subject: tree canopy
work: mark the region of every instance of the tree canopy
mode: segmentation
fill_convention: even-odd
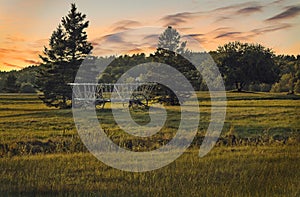
[[[279,70],[274,60],[275,55],[270,48],[266,48],[259,44],[252,44],[237,42],[229,42],[229,43],[219,47],[216,52],[212,54],[224,78],[226,84],[235,84],[237,90],[241,91],[245,85],[252,83],[267,83],[272,84],[278,80],[278,76]]]

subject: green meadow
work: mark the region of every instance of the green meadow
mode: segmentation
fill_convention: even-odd
[[[61,110],[45,107],[35,94],[4,94],[0,96],[0,194],[12,196],[25,195],[55,195],[62,196],[69,195],[106,196],[272,196],[300,196],[300,145],[300,96],[275,93],[227,93],[227,110],[226,119],[222,133],[216,145],[211,152],[202,158],[198,157],[199,148],[209,123],[211,106],[209,94],[205,92],[199,92],[198,96],[201,118],[197,133],[192,144],[184,154],[171,164],[155,171],[138,173],[121,171],[105,165],[86,150],[79,137],[76,130],[71,109]],[[147,149],[156,149],[169,141],[175,135],[180,115],[178,107],[166,106],[168,117],[163,129],[159,133],[148,139],[136,139],[132,136],[122,132],[114,120],[108,105],[105,109],[97,109],[97,115],[108,136],[117,144],[133,151],[143,151]],[[137,122],[143,123],[149,121],[149,117],[145,111],[141,110],[132,112],[133,119]],[[132,147],[127,146],[129,142],[133,143]],[[230,136],[235,136],[234,143]]]

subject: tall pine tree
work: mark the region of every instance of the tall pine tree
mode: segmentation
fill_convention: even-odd
[[[43,62],[38,73],[37,80],[37,88],[44,94],[40,97],[47,106],[52,106],[60,108],[67,108],[71,107],[72,91],[71,87],[67,84],[74,81],[78,69],[81,63],[84,59],[91,51],[93,47],[87,40],[87,35],[85,29],[89,26],[89,21],[86,21],[86,15],[78,12],[75,4],[71,4],[71,9],[68,14],[68,15],[62,18],[61,23],[53,33],[49,41],[49,47],[44,47],[43,55],[39,55]]]
[[[179,54],[183,54],[188,51],[185,50],[187,42],[186,41],[182,42],[180,41],[181,39],[181,37],[178,31],[170,26],[168,26],[163,33],[159,36],[158,49],[163,49],[167,50],[172,51]]]
[[[189,62],[186,58],[191,55],[191,50],[186,49],[187,41],[181,41],[181,36],[177,30],[169,26],[164,31],[159,37],[158,43],[158,47],[154,55],[151,56],[153,62],[158,62],[166,64],[171,66],[179,71],[183,75],[187,78],[194,88],[194,89],[198,90],[200,85],[200,75],[199,71],[195,68],[193,64]],[[166,102],[167,104],[176,105],[180,105],[179,101],[177,97],[173,91],[166,87],[161,85],[157,85],[155,90],[160,94],[161,100]],[[183,90],[185,89],[181,81],[176,80],[178,76],[170,76],[174,79],[174,83],[178,87],[182,88],[182,91],[178,92],[177,91],[177,95],[181,96],[183,100],[191,95],[187,92]],[[170,73],[166,73],[167,76]]]

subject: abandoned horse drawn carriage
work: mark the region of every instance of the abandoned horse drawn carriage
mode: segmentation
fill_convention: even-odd
[[[96,108],[104,108],[105,104],[111,102],[122,103],[124,107],[127,103],[129,107],[134,109],[137,108],[148,108],[149,101],[151,92],[157,83],[70,83],[73,89],[73,107],[84,107],[91,106],[91,104],[96,106]]]

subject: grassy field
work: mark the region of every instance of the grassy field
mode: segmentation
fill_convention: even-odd
[[[200,102],[201,118],[197,135],[191,147],[177,160],[164,168],[153,171],[141,173],[124,172],[107,166],[88,153],[77,134],[71,110],[58,110],[45,107],[35,95],[0,95],[0,194],[17,195],[62,195],[66,193],[73,195],[110,196],[252,196],[300,196],[300,145],[300,100],[299,96],[264,93],[227,93],[228,103],[225,125],[220,139],[216,146],[209,154],[202,158],[197,157],[199,146],[210,119],[210,103],[208,93],[201,93],[197,94]],[[114,122],[110,110],[106,109],[97,112],[99,119],[103,122],[103,126],[108,128],[107,133],[115,143],[126,146],[127,141],[133,141],[132,136],[127,136],[122,133]],[[153,149],[162,145],[162,141],[167,141],[173,137],[176,131],[178,111],[176,107],[167,107],[170,117],[164,131],[149,140],[148,148]],[[132,115],[139,121],[144,121],[148,118],[143,116],[142,111]],[[229,135],[235,135],[237,139],[235,144],[230,143]],[[140,147],[131,148],[135,151]]]

